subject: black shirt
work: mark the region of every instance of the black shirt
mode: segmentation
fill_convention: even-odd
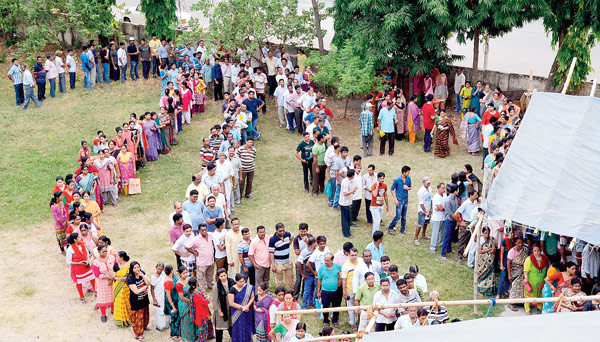
[[[147,290],[136,295],[130,288],[130,298],[131,310],[135,311],[143,309],[149,305],[148,291]],[[142,276],[136,278],[133,276],[127,276],[127,285],[136,285],[138,289],[146,285]],[[146,274],[143,271],[141,272]]]
[[[109,54],[108,50],[102,50],[100,51],[101,63],[106,64],[110,63],[109,62]]]
[[[127,53],[137,53],[138,51],[137,47],[133,44],[129,44],[127,47]],[[130,61],[133,62],[139,62],[139,55],[135,54],[137,55],[130,55]]]

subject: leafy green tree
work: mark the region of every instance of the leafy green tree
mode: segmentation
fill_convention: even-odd
[[[176,0],[141,0],[140,4],[141,6],[141,10],[144,14],[146,19],[146,24],[145,29],[148,35],[155,34],[160,38],[165,37],[170,38],[174,37],[175,29],[177,26],[178,20],[176,15],[177,5]]]
[[[282,44],[290,44],[307,45],[311,43],[315,36],[314,20],[311,11],[305,10],[298,12],[298,0],[230,0],[226,1],[212,0],[201,0],[192,6],[192,10],[201,11],[206,18],[211,18],[209,27],[201,29],[197,21],[193,23],[192,32],[189,36],[203,37],[208,45],[212,44],[231,52],[237,51],[238,46],[249,51],[255,51],[262,48],[263,44],[270,40],[276,39]]]
[[[375,77],[375,69],[373,63],[363,58],[355,53],[356,46],[349,40],[339,51],[334,45],[328,55],[319,55],[311,56],[307,61],[307,65],[316,65],[316,71],[314,80],[316,84],[327,86],[335,87],[337,91],[336,97],[340,98],[346,98],[344,113],[344,117],[346,117],[348,103],[351,96],[368,93],[378,82],[378,78]]]
[[[558,50],[549,74],[546,86],[546,91],[561,90],[573,57],[578,58],[570,84],[568,89],[577,89],[586,79],[588,74],[591,70],[590,50],[595,44],[597,38],[600,34],[600,0],[546,0],[548,9],[543,18],[544,27],[552,40],[552,46]]]

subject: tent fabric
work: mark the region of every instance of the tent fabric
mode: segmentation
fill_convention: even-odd
[[[519,341],[587,341],[597,339],[600,333],[600,312],[588,312],[563,313],[525,316],[499,317],[484,319],[478,319],[459,322],[404,329],[392,331],[371,333],[363,335],[362,342],[428,341],[459,342],[481,341],[490,342],[504,342],[508,340]]]
[[[493,219],[514,221],[554,233],[574,237],[600,246],[600,185],[598,181],[600,166],[600,98],[535,92],[533,95],[525,116],[497,177],[492,184],[487,198],[488,216]]]

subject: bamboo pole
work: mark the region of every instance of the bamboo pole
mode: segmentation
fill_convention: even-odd
[[[561,93],[564,94],[566,94],[568,87],[570,83],[571,78],[574,71],[574,68],[577,61],[577,57],[574,57],[570,66],[568,73],[567,78],[564,85],[563,89]]]
[[[349,339],[360,338],[356,341],[359,342],[363,339],[358,337],[363,335],[361,334],[354,333],[352,334],[325,336],[316,337],[302,340],[304,342],[310,342],[325,341],[345,339]],[[376,322],[377,314],[378,316],[378,311],[375,311],[372,318],[369,321],[365,330],[368,333],[372,332],[374,326]]]
[[[472,239],[476,246],[475,252],[473,280],[473,299],[476,300],[478,296],[478,278],[479,266],[477,261],[479,254],[479,237],[481,234],[481,227],[483,223],[485,212],[481,211],[479,214],[478,222],[475,227],[474,234],[474,239]],[[479,315],[480,313],[477,305],[473,305],[474,315]]]
[[[481,227],[482,223],[483,225],[483,220],[484,212],[482,211],[478,213],[477,221],[471,222],[467,228],[467,229],[471,230],[475,225],[475,229],[471,231],[473,232],[477,231],[478,227],[477,226]],[[470,249],[472,245],[474,242],[473,235],[472,237],[469,241],[468,245],[466,247],[464,252],[463,253],[463,257],[467,257]]]
[[[274,313],[277,315],[286,315],[323,313],[355,311],[358,310],[367,310],[371,308],[371,305],[364,305],[360,306],[341,307],[316,309],[296,310],[286,310],[288,311],[279,310]],[[562,298],[560,297],[550,297],[546,298],[530,298],[508,299],[496,299],[496,305],[511,304],[536,303],[551,302],[557,302]],[[488,305],[492,304],[492,299],[480,299],[477,300],[438,301],[437,304],[445,306],[474,305]],[[386,304],[377,304],[377,309],[418,307],[433,306],[437,302],[429,301],[428,302],[408,303]],[[563,297],[563,300],[567,302],[577,301],[600,300],[600,295],[596,295],[592,296],[585,296]]]
[[[594,78],[591,89],[590,96],[593,97],[594,97],[596,87],[597,83],[597,80],[598,79]]]

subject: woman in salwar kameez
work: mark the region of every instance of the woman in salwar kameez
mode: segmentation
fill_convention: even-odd
[[[396,139],[400,140],[403,139],[406,132],[407,131],[406,126],[407,122],[406,121],[407,103],[402,91],[403,90],[397,90],[394,98],[395,104],[394,108],[396,113],[397,119],[396,126],[395,124],[396,130]]]
[[[178,130],[177,123],[177,119],[175,113],[177,109],[176,106],[175,100],[172,96],[167,99],[167,104],[166,108],[169,119],[169,123],[168,130],[169,128],[170,145],[178,145],[177,134]]]
[[[63,255],[65,254],[65,249],[67,245],[66,229],[68,224],[68,214],[63,202],[64,197],[62,191],[55,191],[50,202],[50,206],[52,214],[54,219],[55,225],[55,233],[60,250]]]
[[[467,149],[470,154],[474,155],[480,151],[480,141],[481,135],[480,131],[481,123],[481,118],[476,114],[476,110],[472,105],[468,111],[465,115],[461,123],[461,135],[463,139],[467,140]]]
[[[519,299],[524,297],[524,287],[523,283],[524,275],[524,262],[528,256],[528,252],[524,245],[522,237],[517,237],[513,248],[508,252],[507,259],[508,278],[511,283],[511,287],[509,293],[509,299]],[[514,305],[508,304],[509,309],[516,311],[517,309]]]
[[[169,135],[170,118],[168,114],[167,115],[166,110],[163,106],[161,109],[161,113],[156,119],[157,124],[160,129],[160,133],[162,148],[161,153],[166,154],[170,152],[171,148],[170,144],[171,142],[170,133]]]
[[[197,329],[197,342],[205,342],[214,337],[213,326],[210,315],[209,302],[210,304],[209,296],[202,290],[196,287],[191,295],[190,302],[190,308],[191,318],[193,323]]]
[[[117,258],[117,263],[115,263],[113,268],[114,276],[113,291],[114,313],[114,317],[117,327],[121,328],[130,326],[130,313],[131,309],[129,297],[130,295],[130,290],[127,284],[127,278],[130,268],[129,257],[125,251],[119,251]]]
[[[134,156],[128,149],[128,144],[121,145],[121,150],[119,154],[116,159],[119,167],[120,172],[120,176],[121,188],[124,194],[128,195],[129,191],[128,188],[129,180],[136,177],[136,173],[135,160]]]
[[[99,217],[102,212],[101,208],[97,202],[91,199],[89,192],[83,192],[83,200],[82,202],[84,211],[91,214],[94,222],[97,228],[98,236],[102,236],[103,234],[101,226]]]
[[[529,284],[531,290],[525,289],[525,298],[541,298],[545,279],[549,265],[549,259],[541,253],[541,246],[537,243],[533,243],[531,256],[527,257],[524,263],[524,282]],[[525,303],[525,311],[530,314],[531,303]],[[537,303],[538,310],[542,311],[542,303]]]
[[[159,262],[155,268],[156,272],[150,278],[151,292],[153,300],[153,306],[155,314],[155,321],[157,330],[162,331],[168,329],[170,324],[171,319],[170,315],[164,313],[165,309],[165,301],[166,303],[164,284],[167,277],[166,273],[164,271],[165,267],[163,263]]]
[[[107,323],[106,308],[109,307],[114,311],[113,306],[113,277],[112,272],[116,261],[115,257],[109,254],[107,246],[103,244],[100,244],[97,249],[98,255],[93,264],[92,269],[97,280],[96,282],[97,300],[96,306],[101,310],[101,322]]]
[[[244,276],[238,273],[235,277],[236,284],[230,289],[228,297],[230,308],[230,312],[232,323],[232,334],[231,336],[232,342],[243,342],[252,341],[252,337],[255,333],[254,304],[255,298],[253,286],[246,284]]]
[[[497,245],[496,240],[490,236],[490,227],[484,227],[480,241],[479,252],[477,260],[478,266],[478,291],[480,295],[487,296],[492,296],[495,292],[495,287],[496,283],[494,269],[495,252]]]
[[[435,132],[437,133],[435,145],[435,151],[434,153],[435,157],[443,158],[450,155],[449,138],[451,135],[453,140],[454,145],[458,145],[458,141],[456,136],[452,122],[447,116],[446,111],[441,111],[440,118],[435,128]]]
[[[257,284],[256,289],[257,293],[255,307],[255,316],[256,338],[256,342],[264,342],[268,341],[268,334],[270,330],[269,309],[274,300],[272,296],[267,292],[268,286],[264,284]]]
[[[416,102],[416,96],[414,95],[409,98],[409,102],[407,106],[407,130],[409,133],[409,142],[415,143],[416,139],[416,134],[421,130],[420,117],[420,110]]]
[[[170,335],[172,340],[179,341],[180,331],[178,306],[179,298],[175,285],[179,279],[174,273],[173,267],[170,264],[165,267],[164,273],[166,274],[166,278],[164,282],[164,297],[165,299],[164,314],[170,316]]]

